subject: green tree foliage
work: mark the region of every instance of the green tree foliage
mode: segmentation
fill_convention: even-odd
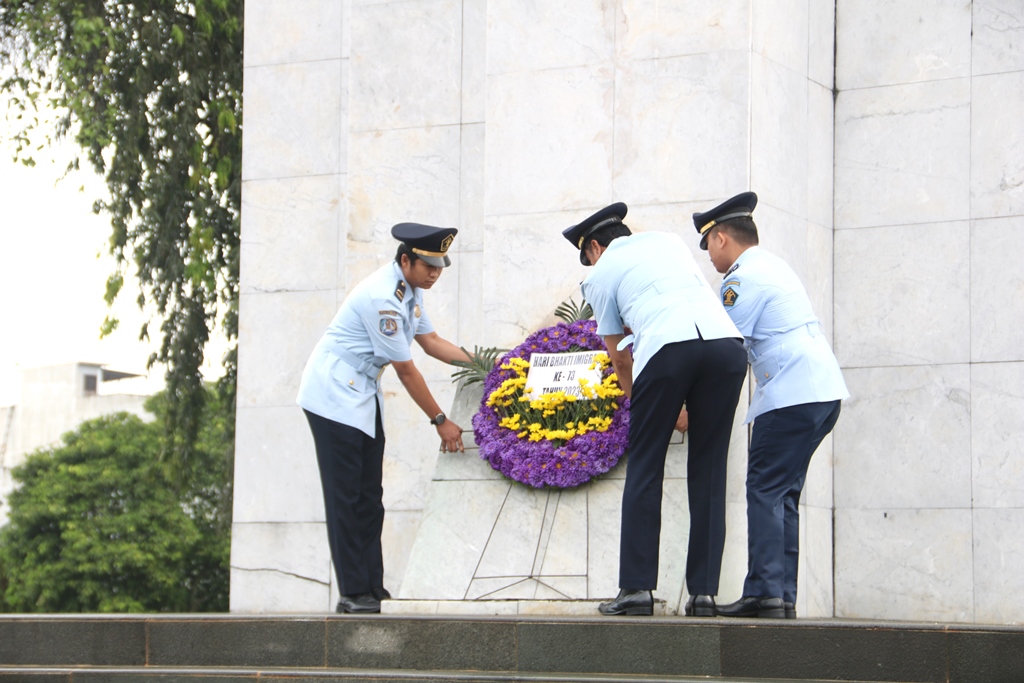
[[[105,177],[109,196],[96,202],[93,210],[111,217],[110,249],[119,266],[108,282],[106,297],[109,304],[116,298],[131,265],[142,289],[138,305],[152,304],[160,318],[161,346],[149,362],[167,364],[167,451],[185,469],[198,433],[204,393],[201,372],[205,346],[219,320],[229,340],[237,336],[237,318],[241,145],[242,32],[243,0],[3,0],[0,4],[0,66],[8,77],[2,84],[13,104],[8,118],[21,123],[14,137],[17,157],[30,164],[33,145],[72,135],[95,170]],[[231,398],[235,382],[235,349],[225,359],[224,391]],[[102,328],[107,333],[116,327],[117,320],[108,318]],[[60,115],[55,122],[39,113],[53,110]],[[148,323],[141,331],[141,338],[149,338]]]
[[[0,529],[0,608],[17,612],[227,611],[230,534],[230,460],[223,405],[213,393],[201,417],[189,487],[177,488],[169,477],[167,464],[159,460],[164,434],[159,422],[146,423],[127,412],[92,420],[63,436],[63,445],[32,454],[13,474],[20,486],[10,497],[10,521]],[[160,394],[146,406],[160,416],[168,401]]]

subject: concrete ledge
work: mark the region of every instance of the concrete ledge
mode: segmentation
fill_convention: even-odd
[[[598,615],[598,605],[604,601],[598,600],[406,600],[398,599],[382,601],[382,613],[388,615],[420,616],[425,615],[470,616],[568,616],[591,617]],[[665,601],[655,599],[654,612],[655,616],[664,616],[668,613]]]
[[[16,669],[34,681],[69,680],[67,674],[54,671],[53,667],[76,671],[73,680],[98,675],[96,668],[141,667],[156,675],[157,670],[179,671],[172,678],[192,677],[186,670],[216,667],[217,680],[232,681],[230,668],[302,670],[302,677],[322,679],[336,671],[361,672],[367,680],[384,680],[374,672],[391,671],[385,678],[415,678],[419,672],[476,671],[480,680],[549,680],[578,677],[588,680],[608,676],[708,677],[714,680],[803,680],[950,682],[1020,681],[1024,666],[1024,627],[826,620],[768,621],[668,617],[478,616],[370,616],[112,615],[108,616],[0,615],[0,675],[10,680]]]

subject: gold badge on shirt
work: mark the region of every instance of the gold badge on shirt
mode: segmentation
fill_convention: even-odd
[[[420,308],[418,304],[414,304],[414,315],[417,319],[421,316],[421,312]]]

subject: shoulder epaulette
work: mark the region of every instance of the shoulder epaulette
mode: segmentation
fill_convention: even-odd
[[[406,284],[403,280],[399,280],[396,287],[395,292],[395,296],[399,302],[403,302],[406,291]]]
[[[724,275],[723,277],[727,277],[739,268],[740,264],[739,263],[735,263],[730,267]]]

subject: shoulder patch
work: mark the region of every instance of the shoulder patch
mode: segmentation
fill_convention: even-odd
[[[390,337],[395,335],[398,331],[398,327],[397,323],[394,319],[385,317],[380,319],[379,325],[380,331],[383,335]]]
[[[399,316],[401,315],[398,311],[394,310],[389,310],[386,309],[378,311],[379,315],[384,316]]]
[[[740,264],[738,263],[734,263],[727,271],[723,277],[727,277],[739,268]]]
[[[727,307],[733,306],[735,302],[738,297],[738,293],[731,287],[728,287],[723,293],[723,305]]]
[[[399,302],[403,302],[406,291],[406,284],[403,280],[399,280],[396,287],[395,292],[395,296]]]
[[[740,286],[741,282],[738,280],[732,280],[724,283],[724,286],[732,286],[730,285]]]

